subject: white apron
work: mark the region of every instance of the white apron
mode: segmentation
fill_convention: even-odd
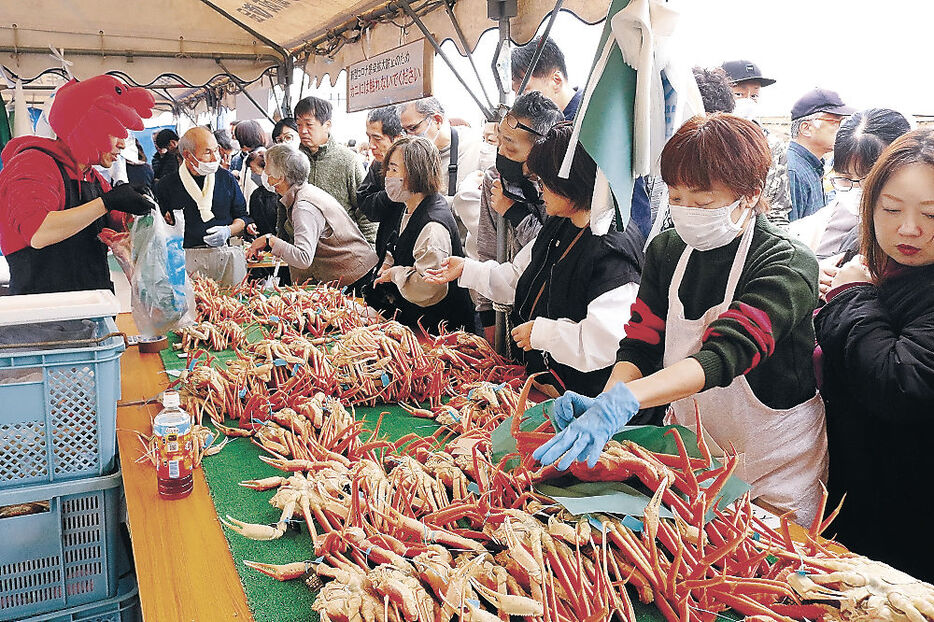
[[[827,481],[827,444],[824,406],[819,394],[801,404],[785,410],[772,409],[762,403],[753,393],[744,375],[739,375],[726,387],[715,387],[673,403],[666,417],[666,424],[676,423],[695,430],[695,401],[699,410],[705,431],[723,449],[735,448],[738,459],[736,475],[752,487],[752,499],[760,498],[781,511],[796,511],[796,522],[809,525],[817,510],[821,495],[820,481]],[[664,366],[669,366],[699,351],[706,328],[730,307],[750,248],[755,226],[754,220],[744,232],[730,271],[723,302],[709,309],[697,320],[687,320],[678,293],[692,250],[689,245],[680,257],[669,288],[669,305],[666,322]]]
[[[245,252],[242,246],[236,245],[225,245],[217,248],[191,248],[185,249],[186,261],[186,271],[191,275],[199,274],[217,281],[221,286],[228,287],[238,286],[244,279],[247,272],[246,267]]]

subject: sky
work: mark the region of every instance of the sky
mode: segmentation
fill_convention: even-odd
[[[715,66],[726,60],[744,58],[757,63],[765,76],[776,79],[778,83],[764,89],[760,98],[762,116],[787,115],[795,100],[816,85],[838,91],[846,103],[857,108],[892,107],[906,114],[934,114],[934,81],[929,79],[934,2],[927,0],[848,1],[808,0],[685,0],[671,3],[682,11],[678,41],[684,61],[692,65]],[[560,13],[551,34],[566,55],[570,81],[574,86],[583,86],[590,69],[603,25],[586,25],[567,12]],[[436,57],[434,92],[450,115],[465,118],[478,128],[482,114],[442,60]],[[364,138],[364,113],[345,114],[343,73],[333,89],[326,83],[313,92],[335,103],[334,134],[340,140]],[[487,81],[491,98],[496,100],[490,65],[496,41],[495,31],[484,33],[475,52],[475,62]],[[442,46],[471,85],[477,82],[466,59],[457,54],[451,41]]]

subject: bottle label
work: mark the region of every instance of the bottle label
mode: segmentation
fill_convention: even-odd
[[[157,474],[159,479],[179,479],[189,476],[192,472],[194,460],[192,431],[190,422],[176,423],[161,426],[157,416],[153,426],[158,454]]]

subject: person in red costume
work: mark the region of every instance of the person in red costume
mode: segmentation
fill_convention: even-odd
[[[0,175],[0,248],[10,267],[10,290],[13,295],[95,289],[113,289],[107,262],[107,247],[96,238],[104,226],[121,222],[113,211],[139,215],[148,214],[154,203],[140,188],[125,184],[113,188],[93,169],[95,163],[109,169],[123,147],[129,130],[143,130],[142,118],[151,116],[155,98],[145,89],[129,87],[114,77],[102,75],[81,81],[71,80],[57,91],[48,120],[58,138],[52,139],[30,136],[19,137],[9,142],[0,155],[5,165]]]

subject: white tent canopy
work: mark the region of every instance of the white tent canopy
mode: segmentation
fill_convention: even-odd
[[[80,79],[110,71],[140,86],[204,87],[220,76],[230,75],[243,84],[253,82],[273,67],[302,66],[313,81],[327,74],[333,83],[342,67],[423,36],[402,11],[401,3],[360,0],[33,0],[5,4],[0,32],[0,63],[9,74],[29,81],[50,70],[60,70],[63,63],[52,55],[49,46],[62,50],[71,72]],[[487,0],[454,0],[452,11],[471,52],[483,32],[497,25],[487,17]],[[453,38],[462,54],[466,52],[443,0],[410,0],[411,8],[420,15],[437,41]],[[529,41],[554,4],[548,0],[518,0],[518,17],[511,19],[511,39],[520,44]],[[591,24],[605,18],[608,0],[568,0],[562,6]]]

